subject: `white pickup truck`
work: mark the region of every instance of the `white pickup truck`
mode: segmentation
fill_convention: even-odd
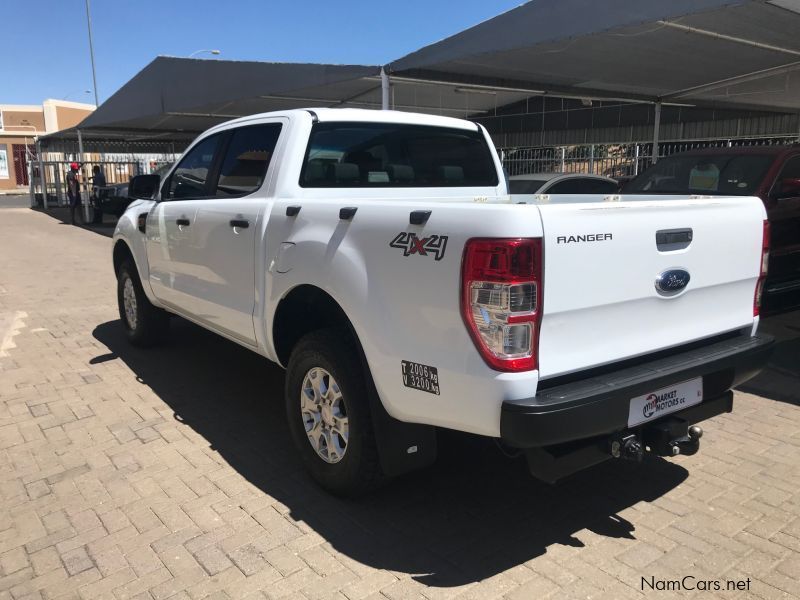
[[[771,350],[771,339],[756,335],[760,292],[766,272],[769,233],[763,203],[755,197],[512,196],[487,131],[470,121],[391,111],[316,109],[263,114],[223,123],[202,134],[156,186],[150,175],[131,183],[131,193],[141,192],[116,225],[113,249],[121,321],[132,344],[148,345],[162,338],[173,312],[286,367],[285,403],[291,434],[312,476],[327,489],[342,494],[359,493],[384,478],[427,465],[436,457],[436,427],[489,436],[526,456],[532,473],[549,482],[608,458],[641,460],[644,455],[670,456],[697,452],[701,430],[696,423],[732,409],[732,387],[759,372]]]

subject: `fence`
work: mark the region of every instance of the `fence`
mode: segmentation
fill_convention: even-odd
[[[34,162],[31,169],[33,174],[31,182],[32,205],[42,206],[43,202],[42,198],[47,197],[47,207],[54,205],[65,206],[68,202],[67,198],[66,175],[72,161],[66,160],[47,160],[40,162]],[[99,165],[106,178],[106,186],[113,186],[119,184],[127,184],[130,178],[141,173],[148,173],[169,162],[166,158],[154,155],[141,159],[115,160],[90,160],[81,164],[82,195],[88,197],[88,191],[91,187],[91,179],[94,167]],[[44,179],[40,178],[40,172],[43,168]]]
[[[512,147],[498,148],[505,168],[510,176],[526,174],[552,172],[601,174],[611,177],[635,176],[652,163],[652,143],[643,142],[637,143],[580,145],[547,147]],[[712,147],[730,147],[772,145],[784,145],[799,141],[797,136],[777,136],[765,138],[728,139],[716,139],[659,143],[657,156],[661,158],[677,153],[693,149]]]

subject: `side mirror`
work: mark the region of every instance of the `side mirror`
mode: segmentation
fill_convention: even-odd
[[[800,197],[800,178],[784,178],[779,181],[775,187],[773,194],[774,199],[780,199],[794,197]]]
[[[128,197],[135,199],[152,199],[157,192],[160,181],[160,176],[156,174],[148,174],[135,176],[130,179],[128,187]]]

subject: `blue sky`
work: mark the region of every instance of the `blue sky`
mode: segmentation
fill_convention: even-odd
[[[300,1],[248,0],[91,0],[92,21],[100,103],[158,55],[186,56],[199,49],[219,48],[222,59],[353,64],[382,64],[521,4],[521,0],[400,0],[389,2],[354,0]],[[6,83],[0,90],[0,103],[38,103],[47,98],[62,98],[93,103],[93,95],[83,93],[92,87],[84,0],[40,0],[36,3],[13,0],[4,6],[3,47],[7,50],[0,64],[0,80]]]

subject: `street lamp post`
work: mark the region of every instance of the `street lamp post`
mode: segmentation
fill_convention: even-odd
[[[86,11],[88,32],[88,36],[92,71],[93,85],[95,105],[99,106],[96,77],[95,62],[93,48],[93,41],[90,12],[90,0],[85,0]]]
[[[198,50],[192,53],[187,58],[191,58],[199,54],[205,53],[209,53],[213,55],[217,55],[221,54],[221,51],[217,49],[204,49],[202,50]]]

